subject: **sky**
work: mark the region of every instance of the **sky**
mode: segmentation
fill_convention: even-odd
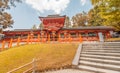
[[[28,29],[32,28],[33,25],[39,26],[40,22],[41,22],[39,18],[37,17],[41,16],[45,16],[55,14],[65,15],[70,17],[71,18],[78,13],[84,12],[82,11],[88,12],[92,7],[90,0],[23,0],[23,2],[21,3],[16,3],[16,7],[13,7],[9,10],[7,11],[12,15],[14,22],[12,30],[13,29]]]

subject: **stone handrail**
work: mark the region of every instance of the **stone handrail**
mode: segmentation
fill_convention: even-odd
[[[83,43],[79,44],[79,46],[77,50],[74,58],[72,62],[72,65],[76,66],[77,65],[78,65],[79,60],[82,49],[82,44]]]

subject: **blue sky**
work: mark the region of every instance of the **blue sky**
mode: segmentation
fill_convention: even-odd
[[[14,8],[13,6],[10,10],[7,11],[12,15],[14,21],[13,28],[14,29],[27,29],[32,28],[32,27],[34,24],[38,26],[40,23],[40,21],[38,17],[41,16],[46,16],[51,14],[55,14],[66,15],[70,17],[70,18],[76,14],[81,12],[83,11],[88,12],[92,7],[91,2],[90,4],[90,0],[27,0],[21,3],[17,3],[16,5],[18,5]]]

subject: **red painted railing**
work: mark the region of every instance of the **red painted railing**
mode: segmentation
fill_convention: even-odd
[[[39,42],[44,43],[52,41],[49,39],[52,39],[48,37],[44,38],[40,37],[40,36],[39,34],[36,38],[36,36],[34,37],[29,35],[26,37],[20,37],[12,39],[13,38],[9,39],[11,38],[7,39],[7,38],[0,41],[0,45],[1,43],[0,47],[0,51],[1,51],[5,50],[3,49],[6,48],[7,45],[7,48],[11,48],[14,42],[15,44],[16,42],[16,46],[19,46],[21,42],[24,42],[24,44],[28,44],[34,42]],[[78,42],[82,43],[84,41],[97,41],[100,39],[96,37],[80,37],[82,36],[75,38],[67,37],[69,38],[55,38],[57,39],[53,41],[64,42]],[[6,45],[6,43],[7,43],[7,44]]]

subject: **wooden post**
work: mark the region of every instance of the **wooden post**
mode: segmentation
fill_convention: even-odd
[[[48,42],[50,42],[50,34],[48,34]]]
[[[58,33],[58,42],[60,42],[60,33]]]
[[[20,42],[20,37],[18,37],[17,42],[17,46],[19,46]]]
[[[71,37],[69,32],[69,42],[71,42]]]
[[[82,36],[81,38],[81,34],[79,38],[80,42],[81,44],[83,41]]]
[[[11,38],[10,42],[8,47],[11,48],[12,46],[13,39]]]
[[[1,51],[3,51],[5,47],[5,41],[3,40],[2,42],[2,46]]]
[[[55,31],[52,31],[52,40],[55,41],[55,35],[56,37]]]
[[[40,34],[38,34],[38,42],[40,42]]]
[[[80,33],[76,32],[76,38],[78,42],[79,40],[79,34]]]
[[[43,38],[44,34],[45,33],[41,32],[41,42],[43,42]]]
[[[33,37],[34,36],[30,35],[30,41],[32,45],[32,41]]]
[[[35,73],[36,69],[36,61],[37,60],[33,59],[33,69],[32,73]]]
[[[29,44],[30,38],[29,33],[27,39],[27,44]]]
[[[41,42],[43,42],[43,38],[41,34]]]
[[[64,33],[64,42],[68,41],[66,39],[66,30]]]

